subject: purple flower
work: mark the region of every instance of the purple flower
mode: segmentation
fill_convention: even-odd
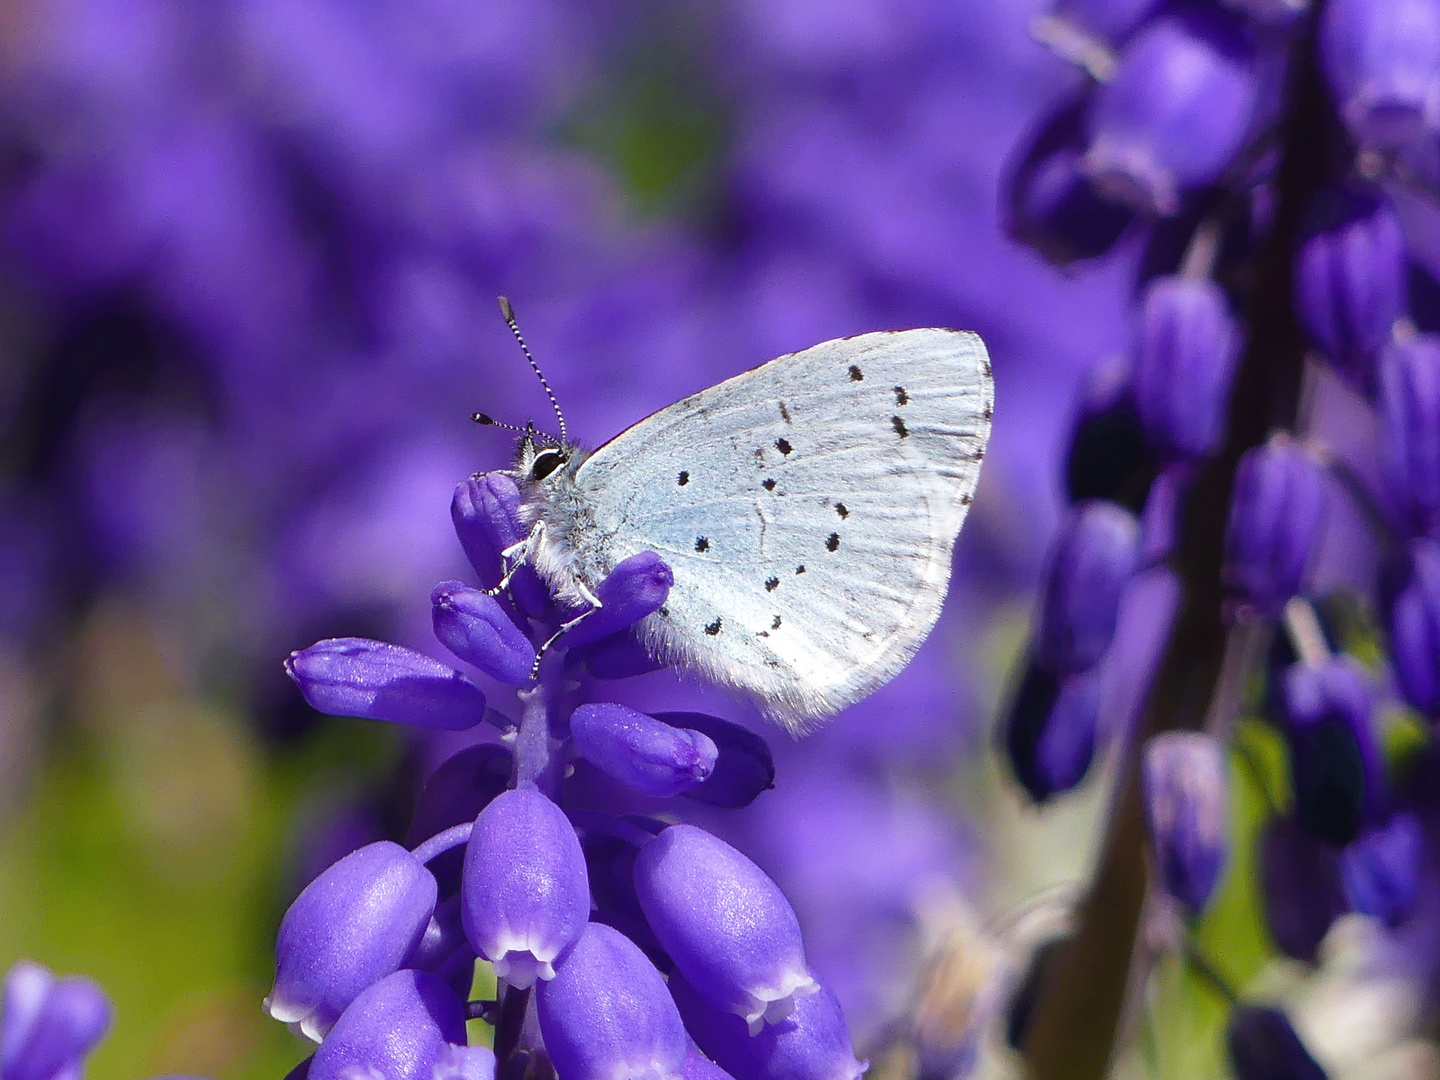
[[[682,793],[688,798],[710,806],[738,809],[749,805],[762,793],[774,786],[775,766],[769,746],[761,736],[737,724],[702,713],[688,712],[656,712],[654,718],[673,727],[692,730],[703,734],[716,745],[718,753],[713,770],[706,780]]]
[[[1006,753],[1016,777],[1038,804],[1074,788],[1085,777],[1096,751],[1102,684],[1099,670],[1065,678],[1058,677],[1042,666],[1029,664],[1008,714],[1004,728]]]
[[[1139,565],[1139,529],[1135,517],[1113,503],[1097,500],[1072,509],[1059,534],[1045,584],[1036,646],[1037,662],[1059,675],[1077,674],[1095,667],[1104,655],[1114,635],[1121,593]]]
[[[1241,149],[1254,111],[1257,92],[1251,47],[1234,19],[1221,12],[1193,6],[1172,11],[1148,23],[1124,48],[1111,81],[1099,89],[1090,116],[1091,143],[1085,158],[1085,169],[1102,191],[1148,214],[1175,215],[1185,194],[1218,179]]]
[[[434,876],[403,847],[383,840],[350,853],[323,872],[302,891],[283,917],[276,945],[277,973],[265,1006],[272,1017],[288,1024],[298,1024],[307,1037],[320,1042],[349,1004],[370,985],[406,965],[419,946],[436,907],[437,888]]]
[[[1226,1043],[1230,1061],[1236,1080],[1327,1080],[1326,1073],[1310,1054],[1300,1040],[1287,1016],[1280,1009],[1258,1005],[1238,1005],[1232,1011],[1226,1027]]]
[[[1085,67],[1098,78],[1108,78],[1114,62],[1109,50],[1124,43],[1160,5],[1159,0],[1057,0],[1050,13],[1033,20],[1031,29],[1034,36],[1062,58]]]
[[[1319,31],[1319,54],[1323,71],[1343,121],[1354,138],[1367,147],[1384,150],[1403,149],[1440,127],[1440,9],[1430,0],[1330,0],[1323,7]]]
[[[6,973],[0,1005],[0,1076],[5,1080],[69,1080],[80,1075],[85,1059],[111,1026],[111,1006],[104,992],[92,981],[79,977],[56,979],[48,969],[29,961],[19,961]]]
[[[693,1042],[689,1042],[681,1066],[681,1080],[735,1080],[727,1072],[700,1051]]]
[[[595,596],[603,605],[566,634],[566,643],[573,647],[595,642],[630,627],[663,606],[674,581],[673,573],[665,562],[653,552],[646,551],[621,561],[595,589]]]
[[[433,628],[437,638],[457,656],[481,669],[488,675],[507,685],[520,686],[529,682],[536,655],[535,647],[497,600],[481,591],[451,580],[436,586],[431,595]]]
[[[1294,278],[1296,312],[1302,326],[1312,342],[1363,388],[1371,384],[1376,361],[1391,336],[1393,324],[1405,312],[1407,263],[1399,219],[1388,203],[1369,195],[1343,192],[1330,195],[1321,211],[1331,220],[1308,236],[1297,253]]]
[[[1315,961],[1321,943],[1334,920],[1349,910],[1340,875],[1339,854],[1333,847],[1321,841],[1295,817],[1277,817],[1266,826],[1260,845],[1259,876],[1265,903],[1265,915],[1270,934],[1283,954],[1307,961]]]
[[[1377,820],[1384,797],[1384,763],[1374,727],[1372,690],[1363,668],[1351,658],[1340,657],[1316,668],[1302,662],[1291,666],[1284,677],[1284,697],[1291,755],[1291,773],[1298,819],[1319,838],[1337,846],[1348,844],[1366,824]]]
[[[1419,892],[1424,846],[1424,840],[1419,822],[1413,813],[1402,812],[1394,814],[1390,821],[1360,836],[1345,848],[1341,856],[1341,875],[1346,893],[1353,908],[1362,914],[1372,916],[1394,929],[1406,922],[1414,908]]]
[[[611,680],[628,678],[662,669],[663,665],[651,657],[633,634],[626,630],[611,635],[584,647],[581,651],[587,671],[596,678]]]
[[[600,923],[589,923],[564,957],[554,978],[540,985],[537,995],[538,1016],[545,1049],[561,1080],[614,1080],[617,1076],[666,1080],[679,1076],[688,1041],[683,1024],[662,977],[641,950],[621,933]]]
[[[1428,537],[1411,540],[1386,567],[1382,576],[1381,607],[1389,640],[1390,657],[1400,691],[1409,705],[1433,719],[1440,715],[1440,543]]]
[[[464,730],[482,721],[487,703],[483,692],[458,671],[431,658],[398,645],[361,638],[326,639],[288,656],[284,667],[312,707],[328,715],[351,716],[443,729]]]
[[[1379,422],[1379,451],[1381,475],[1390,501],[1414,532],[1430,531],[1440,522],[1440,336],[1422,335],[1409,340],[1393,342],[1384,352],[1380,360],[1377,406]]]
[[[609,703],[579,706],[571,716],[571,734],[580,757],[633,790],[658,798],[673,796],[697,786],[712,774],[719,752],[712,739],[699,732],[673,726],[622,705]]]
[[[521,493],[514,480],[505,472],[492,472],[472,477],[457,486],[451,505],[451,516],[459,540],[484,589],[492,588],[501,581],[505,568],[502,552],[524,540],[529,531],[520,518]],[[544,618],[552,609],[548,593],[532,568],[524,565],[512,575],[509,590],[526,614],[538,618]]]
[[[1328,498],[1326,478],[1313,458],[1293,442],[1281,438],[1246,452],[1237,466],[1226,529],[1224,581],[1242,601],[1269,615],[1276,615],[1291,598],[1306,591],[1322,536]]]
[[[1225,863],[1228,842],[1229,808],[1224,747],[1212,736],[1191,732],[1166,732],[1152,738],[1146,746],[1141,770],[1146,817],[1159,878],[1166,892],[1177,900],[1191,917],[1201,915],[1214,892]]]
[[[835,995],[825,987],[796,1002],[795,1010],[787,1017],[752,1035],[743,1020],[732,1013],[720,1009],[696,991],[684,977],[672,976],[670,990],[690,1032],[701,1049],[733,1077],[762,1077],[766,1080],[858,1080],[868,1065],[855,1059],[850,1033]]]
[[[1134,395],[1139,418],[1152,445],[1167,458],[1202,459],[1216,452],[1224,439],[1230,388],[1241,339],[1222,289],[1211,280],[1167,275],[1150,281],[1142,296],[1137,358],[1134,376]]]
[[[718,1007],[741,1015],[753,1031],[787,1017],[798,999],[815,992],[818,985],[808,971],[796,915],[780,889],[758,866],[732,847],[698,827],[682,824],[667,828],[641,850],[634,869],[637,896],[654,934],[692,984]]]
[[[464,1008],[459,998],[435,976],[416,970],[399,970],[364,990],[344,1011],[314,1055],[308,1074],[309,1080],[350,1080],[355,1076],[379,1076],[389,1080],[430,1080],[438,1063],[449,1058],[449,1045],[466,1043]]]
[[[1134,218],[1133,210],[1101,196],[1090,182],[1082,167],[1084,151],[1081,108],[1077,103],[1048,120],[1010,161],[1001,187],[1003,226],[1010,237],[1032,247],[1049,261],[1060,266],[1102,255],[1114,246]]]
[[[499,795],[479,813],[466,853],[461,894],[464,930],[475,950],[494,965],[497,976],[520,989],[554,977],[556,957],[576,940],[588,921],[591,903],[583,851],[569,821],[557,805],[534,788],[518,788]]]

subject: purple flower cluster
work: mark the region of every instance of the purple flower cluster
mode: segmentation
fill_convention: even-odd
[[[1076,786],[1105,735],[1117,736],[1121,755],[1134,765],[1148,832],[1151,883],[1177,913],[1180,950],[1235,1000],[1190,936],[1225,885],[1232,833],[1231,762],[1251,760],[1237,731],[1259,713],[1285,745],[1289,791],[1273,794],[1252,760],[1247,771],[1271,804],[1259,852],[1270,938],[1279,950],[1312,962],[1333,920],[1352,910],[1398,933],[1423,916],[1439,826],[1429,794],[1438,761],[1430,750],[1400,757],[1386,738],[1398,710],[1440,719],[1440,336],[1436,337],[1435,235],[1440,219],[1434,156],[1440,129],[1440,7],[1433,0],[1102,4],[1060,1],[1032,27],[1036,38],[1083,71],[1083,81],[1015,151],[1003,191],[1010,233],[1058,264],[1135,258],[1134,336],[1126,357],[1097,367],[1075,420],[1065,474],[1072,510],[1053,542],[1030,651],[1006,715],[1005,746],[1015,775],[1037,802]],[[1242,1003],[1229,1020],[1229,1055],[1238,1077],[1323,1075],[1279,1009]],[[1106,674],[1136,644],[1124,640],[1131,582],[1174,574],[1176,607],[1151,618],[1150,633],[1167,640],[1125,671],[1129,697]],[[1433,927],[1423,951],[1431,978],[1440,967]]]
[[[601,613],[556,636],[572,616],[523,566],[501,588],[502,554],[516,539],[520,491],[509,473],[489,473],[460,484],[452,505],[456,528],[484,589],[447,581],[432,592],[435,634],[453,653],[501,686],[518,688],[518,720],[489,704],[498,697],[455,668],[398,645],[362,639],[329,639],[290,656],[286,668],[310,704],[321,711],[452,731],[492,725],[493,737],[460,751],[435,770],[418,800],[410,850],[385,840],[363,846],[320,873],[293,902],[280,926],[268,1013],[319,1042],[307,1076],[340,1080],[358,1069],[400,1080],[454,1074],[473,1080],[511,1074],[542,1053],[561,1080],[707,1075],[832,1080],[861,1074],[838,1003],[811,973],[796,915],[779,887],[750,859],[705,829],[649,816],[570,808],[566,773],[583,764],[631,794],[659,800],[683,794],[713,807],[745,807],[770,786],[775,772],[765,742],[728,721],[698,713],[646,713],[613,701],[576,703],[602,678],[651,668],[630,629],[664,603],[673,578],[652,552],[623,561],[597,588]],[[495,1000],[468,1002],[476,960],[487,962],[499,985]],[[495,1027],[495,1053],[466,1044],[465,1018],[484,1017]],[[463,847],[461,866],[441,862]]]

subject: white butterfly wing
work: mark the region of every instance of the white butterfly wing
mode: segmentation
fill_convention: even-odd
[[[645,620],[640,635],[656,658],[757,697],[763,712],[795,729],[856,702],[886,682],[907,663],[937,620],[950,575],[952,548],[972,498],[991,425],[994,386],[985,346],[975,333],[921,328],[834,340],[769,362],[674,404],[633,426],[589,457],[575,474],[576,496],[593,512],[593,527],[574,539],[579,567],[599,577],[624,558],[649,548],[666,560],[676,577],[665,608]]]

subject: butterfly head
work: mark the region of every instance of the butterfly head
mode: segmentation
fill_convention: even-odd
[[[561,477],[572,473],[585,455],[581,449],[573,444],[528,429],[519,442],[516,469],[523,484],[548,486],[558,481]]]

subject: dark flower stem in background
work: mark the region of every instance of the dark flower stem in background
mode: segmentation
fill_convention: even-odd
[[[1181,604],[1163,661],[1152,684],[1141,726],[1124,750],[1115,799],[1095,877],[1070,944],[1053,961],[1035,1009],[1025,1050],[1035,1080],[1100,1080],[1110,1064],[1130,982],[1131,960],[1147,885],[1137,751],[1151,734],[1171,729],[1200,727],[1213,689],[1219,686],[1227,634],[1221,576],[1223,532],[1215,523],[1225,521],[1238,462],[1244,451],[1263,442],[1272,429],[1289,426],[1296,417],[1306,353],[1292,303],[1292,267],[1299,244],[1303,210],[1326,174],[1326,132],[1323,91],[1315,55],[1313,30],[1321,11],[1318,3],[1308,16],[1309,28],[1293,40],[1272,230],[1257,253],[1247,314],[1249,333],[1230,398],[1228,433],[1222,453],[1201,467],[1189,498],[1174,560],[1183,588]]]

